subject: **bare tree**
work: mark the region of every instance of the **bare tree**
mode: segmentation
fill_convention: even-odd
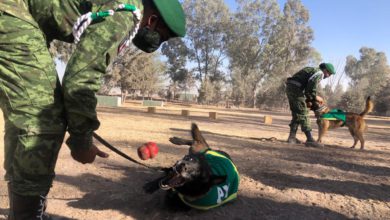
[[[336,74],[324,80],[325,87],[324,88],[324,94],[322,94],[323,98],[325,98],[326,101],[329,106],[334,106],[335,108],[340,101],[344,92],[343,84],[346,84],[347,78],[344,68],[345,64],[346,63],[340,60],[336,62],[332,62],[334,65],[336,70]]]

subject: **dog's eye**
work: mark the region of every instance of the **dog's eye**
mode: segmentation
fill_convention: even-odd
[[[192,161],[193,159],[193,158],[189,156],[185,156],[183,159],[187,161]]]

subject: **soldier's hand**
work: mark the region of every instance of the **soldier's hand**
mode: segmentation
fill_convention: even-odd
[[[73,150],[71,151],[71,155],[73,158],[75,160],[79,162],[84,164],[87,163],[91,163],[95,160],[96,156],[103,157],[101,158],[106,158],[109,156],[108,154],[104,152],[99,150],[95,145],[92,145],[91,147],[87,149],[82,149],[84,148]]]
[[[318,110],[320,107],[319,103],[315,100],[314,101],[313,99],[312,104],[310,109],[314,111],[314,112]]]
[[[320,120],[321,114],[322,113],[318,111],[314,111],[315,117],[318,119],[316,120]]]

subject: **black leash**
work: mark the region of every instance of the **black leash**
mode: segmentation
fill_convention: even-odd
[[[142,163],[132,158],[124,153],[118,149],[116,148],[101,137],[97,134],[94,131],[93,133],[93,137],[105,146],[119,155],[132,162],[147,168],[157,171],[161,171],[161,168],[159,167],[152,167]]]

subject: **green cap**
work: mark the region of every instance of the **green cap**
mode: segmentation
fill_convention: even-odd
[[[335,70],[334,66],[330,63],[325,63],[325,67],[327,71],[333,75],[335,74]]]
[[[182,7],[178,0],[153,0],[154,3],[157,9],[160,13],[164,21],[173,33],[180,37],[184,37],[186,33],[186,26],[185,15]]]
[[[319,66],[319,67],[321,70],[325,69],[332,75],[333,75],[335,74],[335,70],[334,66],[330,63],[321,63]]]

